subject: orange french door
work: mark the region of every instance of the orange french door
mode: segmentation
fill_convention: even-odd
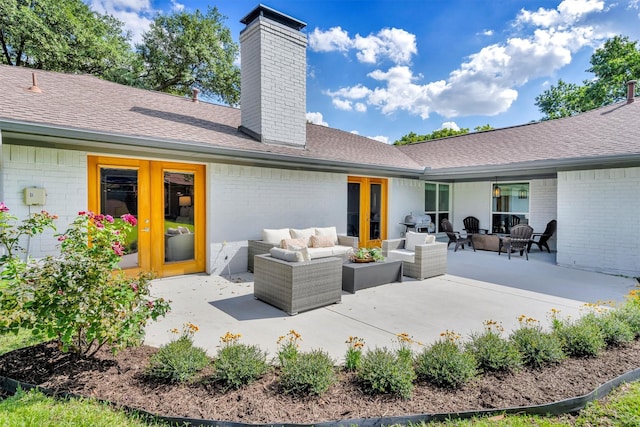
[[[88,156],[89,210],[112,216],[117,220],[125,213],[134,214],[138,223],[127,237],[125,254],[119,266],[128,272],[154,272],[157,278],[205,271],[205,192],[204,185],[205,167],[200,165],[99,156]]]
[[[387,238],[387,180],[380,178],[360,177],[350,176],[348,179],[348,201],[347,234],[353,236],[358,236],[360,247],[380,247],[383,240]]]

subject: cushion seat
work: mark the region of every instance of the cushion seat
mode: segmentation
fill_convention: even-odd
[[[393,250],[389,250],[387,254],[388,258],[393,260],[397,260],[404,261],[410,263],[415,263],[415,251],[411,251],[404,249],[395,249]]]

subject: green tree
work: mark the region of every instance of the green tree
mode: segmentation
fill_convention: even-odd
[[[405,145],[413,143],[442,138],[469,133],[469,128],[463,128],[456,130],[449,128],[444,128],[433,131],[429,134],[419,135],[414,132],[410,132],[409,134],[403,136],[398,140],[394,141],[394,145]]]
[[[181,95],[189,95],[194,87],[199,88],[205,96],[209,96],[231,105],[237,105],[239,101],[240,71],[234,64],[238,51],[238,46],[232,39],[229,28],[222,24],[225,18],[216,8],[209,7],[206,15],[197,10],[193,13],[180,12],[172,15],[159,15],[155,18],[148,31],[143,34],[143,42],[136,47],[143,61],[145,69],[141,79],[144,85],[155,90]]]
[[[474,126],[474,131],[477,132],[491,130],[495,129],[489,124],[484,124],[486,125],[479,125],[475,127]]]
[[[537,96],[535,104],[544,115],[543,120],[565,117],[613,103],[626,96],[626,81],[640,78],[640,52],[636,41],[629,41],[628,37],[619,35],[607,40],[603,46],[595,51],[590,59],[591,68],[586,71],[594,73],[595,78],[584,81],[582,85],[573,84],[559,80],[557,85],[553,85],[541,94]]]
[[[1,63],[56,71],[86,73],[112,78],[125,75],[131,71],[131,66],[134,56],[128,43],[129,35],[123,34],[122,23],[114,18],[94,12],[81,0],[0,0],[0,43],[2,50]]]

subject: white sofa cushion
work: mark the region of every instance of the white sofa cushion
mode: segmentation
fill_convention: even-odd
[[[387,256],[390,260],[398,260],[407,262],[412,263],[415,261],[415,252],[404,249],[396,249],[388,251]]]
[[[332,250],[332,255],[335,256],[343,256],[349,252],[349,251],[355,249],[353,248],[348,246],[336,245],[331,248]]]
[[[338,240],[336,228],[334,225],[333,227],[315,228],[315,235],[318,236],[330,236],[335,246],[338,244]]]
[[[436,236],[433,234],[428,234],[425,240],[426,245],[427,244],[431,244],[435,243],[436,239]]]
[[[311,236],[315,236],[315,228],[297,229],[290,228],[292,229],[289,229],[291,239],[292,238],[298,239],[300,238],[305,239],[306,243],[308,247],[311,246],[310,241]]]
[[[262,240],[265,242],[279,245],[283,239],[289,239],[292,237],[288,228],[282,229],[262,229]]]
[[[294,251],[275,247],[270,249],[270,255],[275,258],[290,262],[300,262],[304,261],[304,255],[299,251]]]
[[[309,254],[310,259],[317,259],[321,258],[330,257],[334,255],[333,251],[334,247],[316,247],[314,248],[307,248],[307,250]]]
[[[410,231],[406,233],[405,240],[405,245],[404,249],[410,251],[414,251],[416,245],[421,244],[425,244],[427,234],[422,233],[410,232]]]

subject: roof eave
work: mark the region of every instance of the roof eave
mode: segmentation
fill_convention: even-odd
[[[241,164],[252,166],[266,166],[290,169],[320,171],[340,173],[367,173],[395,177],[418,178],[425,172],[421,169],[405,168],[313,158],[277,153],[245,150],[216,146],[204,143],[179,141],[166,139],[152,139],[113,133],[98,132],[9,120],[0,120],[0,131],[6,136],[43,146],[92,151],[98,150],[107,152],[137,155],[166,154],[169,150],[173,157],[179,152],[178,158],[193,161],[206,161]]]

